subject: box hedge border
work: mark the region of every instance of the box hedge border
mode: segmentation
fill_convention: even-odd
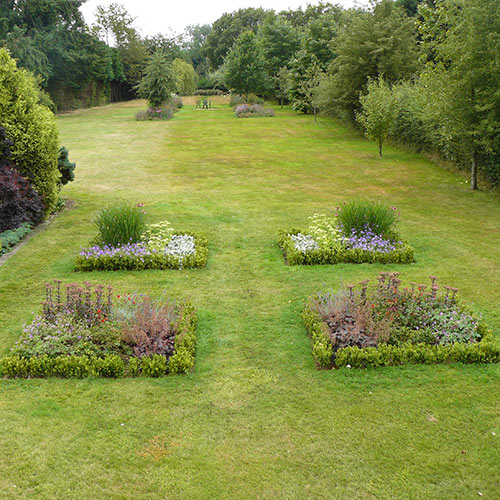
[[[461,363],[465,364],[480,363],[500,363],[500,341],[489,332],[482,338],[481,342],[468,344],[462,343],[456,343],[449,345],[405,344],[398,346],[383,344],[377,347],[371,347],[361,348],[353,346],[339,349],[335,354],[328,334],[329,330],[327,325],[317,312],[306,306],[302,314],[305,326],[312,341],[312,353],[318,367],[328,369],[345,367],[360,368],[387,366],[401,366],[411,364],[430,364]]]
[[[75,271],[103,271],[126,270],[141,270],[152,269],[157,270],[176,269],[201,268],[206,266],[208,259],[208,253],[207,238],[202,234],[185,231],[187,232],[176,232],[175,234],[189,235],[194,237],[195,241],[195,254],[187,255],[182,259],[182,267],[178,256],[158,254],[137,258],[126,256],[109,256],[105,255],[97,257],[88,258],[78,255],[76,259]]]
[[[45,356],[27,358],[16,356],[6,356],[0,359],[0,376],[6,378],[46,378],[50,377],[69,378],[102,377],[106,378],[135,377],[139,376],[152,377],[159,377],[169,374],[181,374],[190,372],[194,368],[196,344],[196,329],[197,319],[195,314],[183,316],[179,324],[179,332],[175,340],[175,352],[168,360],[163,356],[157,354],[140,358],[132,357],[127,362],[119,356],[114,354],[100,358],[83,356],[59,356],[53,357]],[[187,305],[186,310],[193,311],[192,305]]]
[[[278,243],[283,252],[286,261],[288,265],[314,265],[327,264],[350,263],[358,264],[365,263],[378,263],[387,264],[391,263],[400,264],[409,264],[415,262],[413,249],[408,243],[404,241],[402,246],[388,253],[378,252],[371,252],[366,250],[354,249],[323,249],[321,248],[304,253],[296,249],[293,241],[290,235],[294,235],[299,233],[306,234],[302,230],[294,228],[287,231],[279,231],[278,236]]]

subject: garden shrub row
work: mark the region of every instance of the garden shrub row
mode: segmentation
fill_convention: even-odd
[[[16,245],[31,231],[32,227],[31,223],[23,223],[21,226],[14,230],[8,230],[0,233],[0,255],[7,253],[10,249]]]
[[[194,329],[186,333],[176,348],[176,353],[167,361],[164,356],[157,354],[140,358],[131,357],[128,361],[117,355],[109,355],[101,358],[86,356],[61,356],[51,357],[47,355],[36,357],[27,358],[15,355],[0,358],[0,377],[11,378],[46,378],[50,377],[69,378],[82,378],[91,377],[117,378],[125,376],[136,377],[140,376],[149,377],[159,377],[169,374],[179,374],[188,373],[194,367],[195,334]]]

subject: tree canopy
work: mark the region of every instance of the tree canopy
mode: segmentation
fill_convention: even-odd
[[[237,93],[246,96],[251,93],[263,93],[268,89],[269,85],[267,78],[264,59],[257,43],[256,35],[251,31],[246,31],[240,35],[226,59],[224,66],[224,82],[228,88]]]

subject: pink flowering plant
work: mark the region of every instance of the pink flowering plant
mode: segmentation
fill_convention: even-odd
[[[439,285],[436,276],[430,276],[431,285],[411,283],[409,287],[402,287],[399,273],[380,273],[376,285],[370,286],[369,281],[363,281],[358,286],[348,285],[337,292],[320,292],[309,299],[303,315],[307,327],[313,339],[313,351],[320,366],[329,367],[349,364],[348,361],[360,351],[368,349],[361,357],[366,366],[371,363],[362,357],[366,352],[376,364],[380,360],[381,364],[404,364],[405,359],[408,362],[417,362],[420,355],[421,362],[457,361],[470,359],[467,356],[472,353],[480,359],[500,360],[500,346],[493,347],[489,356],[483,349],[491,349],[491,337],[480,316],[478,317],[465,305],[457,299],[458,289]]]

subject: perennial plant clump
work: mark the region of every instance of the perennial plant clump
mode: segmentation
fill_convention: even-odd
[[[312,236],[308,235],[305,235],[301,233],[289,235],[294,243],[296,249],[301,252],[305,253],[310,251],[319,249],[319,244],[314,240]]]
[[[241,118],[255,117],[259,116],[266,117],[274,117],[274,110],[270,108],[265,108],[259,104],[239,104],[235,109],[235,113],[236,117]]]
[[[164,105],[166,106],[151,107],[144,111],[138,111],[136,114],[136,120],[139,121],[164,120],[169,120],[173,117],[174,109],[172,105]]]
[[[384,239],[384,237],[375,233],[369,225],[367,225],[359,231],[355,228],[352,228],[350,236],[343,239],[345,246],[351,249],[359,249],[364,251],[373,252],[389,253],[395,250],[399,247],[403,245],[403,242],[389,239]]]

